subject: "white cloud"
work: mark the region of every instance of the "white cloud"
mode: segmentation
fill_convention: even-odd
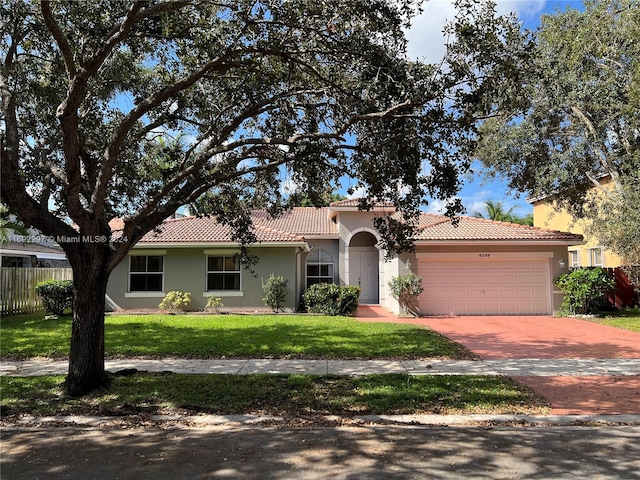
[[[354,190],[353,194],[347,196],[349,199],[362,198],[367,196],[367,188],[365,187],[358,187],[358,188]]]
[[[299,185],[291,178],[287,176],[287,177],[282,180],[280,184],[280,191],[284,196],[288,196],[297,192]]]
[[[484,216],[486,213],[486,203],[483,201],[474,201],[469,204],[465,204],[466,210],[466,215],[472,216],[477,212],[482,213]]]
[[[447,201],[439,200],[440,199],[429,200],[429,205],[427,206],[426,213],[437,214],[442,214],[446,211]]]
[[[443,33],[445,23],[455,17],[456,12],[453,0],[432,0],[425,2],[424,11],[421,15],[413,19],[412,27],[406,33],[408,41],[408,58],[424,60],[429,63],[435,63],[441,60],[445,52],[445,44],[446,40]],[[497,13],[502,15],[513,11],[520,19],[525,20],[533,18],[543,10],[546,4],[546,0],[497,0]]]
[[[443,29],[446,22],[455,16],[455,9],[453,3],[448,0],[432,0],[427,2],[421,15],[413,19],[412,26],[406,33],[408,41],[408,57],[414,59],[420,59],[430,63],[435,63],[442,59],[445,51],[445,39],[443,35]]]

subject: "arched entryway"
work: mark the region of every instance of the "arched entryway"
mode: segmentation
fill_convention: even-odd
[[[350,240],[348,246],[349,284],[359,286],[362,290],[360,299],[360,303],[365,304],[379,304],[379,251],[376,247],[377,239],[373,234],[367,231],[362,231],[353,235]]]

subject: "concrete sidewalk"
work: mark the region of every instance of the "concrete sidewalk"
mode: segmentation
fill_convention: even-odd
[[[287,374],[296,373],[318,375],[359,375],[393,373],[416,375],[501,375],[513,377],[555,377],[559,376],[574,377],[605,376],[640,376],[640,359],[624,358],[615,359],[518,359],[477,361],[428,359],[423,360],[311,360],[253,359],[135,359],[108,360],[104,363],[108,372],[115,372],[126,369],[136,369],[141,371],[198,374],[229,374],[238,375],[261,374]],[[62,375],[67,373],[69,363],[64,360],[25,360],[16,362],[4,361],[0,362],[0,376],[23,376]]]

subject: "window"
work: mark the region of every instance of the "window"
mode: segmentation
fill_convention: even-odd
[[[207,256],[207,291],[240,291],[241,283],[240,262],[238,257],[233,255],[227,256]]]
[[[161,292],[163,289],[163,257],[160,255],[132,255],[130,258],[130,292]]]
[[[602,267],[603,265],[603,252],[601,247],[596,247],[598,248],[594,248],[590,249],[590,258],[591,266],[597,266]]]
[[[571,250],[573,251],[569,251],[569,265],[571,268],[575,268],[580,267],[580,260],[579,251],[577,250]]]
[[[15,257],[3,256],[2,259],[2,267],[17,267],[21,268],[25,266],[25,258],[23,257]]]
[[[330,254],[323,250],[315,250],[308,255],[306,262],[306,274],[307,278],[306,283],[307,288],[313,284],[322,283],[334,283],[334,268],[333,259]]]

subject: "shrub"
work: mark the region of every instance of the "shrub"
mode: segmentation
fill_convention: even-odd
[[[208,309],[212,309],[217,313],[219,313],[220,309],[220,308],[224,306],[220,297],[215,297],[211,296],[210,298],[209,296],[206,304],[206,308]]]
[[[160,309],[167,310],[175,314],[179,310],[186,308],[191,302],[191,295],[189,292],[173,291],[169,291],[165,296],[159,306]]]
[[[607,292],[614,288],[616,282],[601,268],[578,268],[566,274],[561,275],[555,281],[556,286],[562,290],[565,295],[561,310],[561,314],[582,314],[595,313],[604,306]]]
[[[56,315],[62,315],[67,308],[72,308],[73,304],[73,282],[70,280],[48,280],[37,284],[35,288],[36,293],[41,299],[46,311]]]
[[[287,294],[287,286],[288,280],[281,276],[276,276],[272,274],[266,282],[262,281],[262,286],[265,296],[262,300],[267,306],[271,307],[274,312],[284,310],[282,306],[284,304]]]
[[[354,286],[342,286],[335,284],[320,283],[310,286],[303,295],[304,303],[308,311],[312,313],[318,313],[326,315],[351,315],[356,311],[361,291],[360,287]]]
[[[423,291],[422,282],[422,278],[412,273],[408,273],[408,274],[396,277],[392,277],[392,279],[388,284],[391,290],[393,297],[397,299],[403,311],[402,313],[416,315],[417,313],[418,297]]]

